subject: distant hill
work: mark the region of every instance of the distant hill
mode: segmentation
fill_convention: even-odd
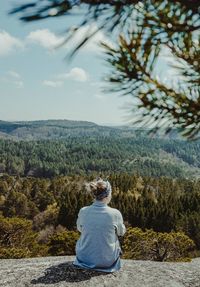
[[[29,140],[52,139],[63,139],[71,137],[94,136],[100,136],[125,137],[134,137],[143,134],[147,134],[148,130],[142,129],[137,129],[130,126],[108,126],[98,125],[92,122],[84,121],[60,120],[40,120],[36,121],[18,121],[16,122],[0,121],[0,138],[7,138],[21,140]],[[180,138],[175,129],[171,133],[166,136],[162,134],[156,136],[158,137],[171,138]]]
[[[97,124],[91,122],[83,121],[59,120],[46,120],[42,121],[38,120],[39,121],[22,121],[14,122],[0,121],[0,129],[1,137],[7,137],[15,139],[31,140],[63,138],[71,136],[78,136],[84,134],[88,134],[96,130],[101,129]]]

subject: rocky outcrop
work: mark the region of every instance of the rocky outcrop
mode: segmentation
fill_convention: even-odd
[[[190,263],[164,263],[145,261],[123,260],[123,267],[119,272],[108,274],[75,268],[72,264],[74,258],[71,256],[65,256],[61,257],[52,257],[23,259],[18,259],[0,260],[0,287],[26,287],[30,286],[34,287],[47,286],[51,287],[52,286],[65,287],[69,286],[80,287],[84,286],[91,287],[157,287],[200,287],[200,258],[196,258]]]

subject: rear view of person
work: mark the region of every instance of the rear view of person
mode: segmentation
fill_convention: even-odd
[[[124,225],[122,216],[119,210],[109,207],[108,205],[111,199],[111,195],[112,191],[110,183],[101,179],[90,183],[89,187],[94,196],[95,199],[92,205],[84,207],[79,211],[77,222],[77,229],[82,233],[76,245],[76,258],[73,265],[83,268],[106,272],[113,272],[119,270],[121,267],[120,257],[121,251],[118,236],[123,236],[126,230]]]

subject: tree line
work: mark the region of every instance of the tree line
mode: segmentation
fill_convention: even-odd
[[[0,178],[0,209],[1,217],[0,230],[1,236],[0,245],[0,249],[2,253],[2,258],[16,257],[21,251],[16,249],[12,242],[12,237],[14,233],[24,229],[23,234],[25,241],[25,232],[27,236],[27,247],[34,241],[34,256],[47,255],[47,254],[56,255],[66,254],[67,250],[73,255],[75,242],[79,236],[76,230],[76,221],[78,213],[81,207],[91,204],[93,200],[91,194],[87,192],[84,184],[94,178],[94,175],[86,176],[61,176],[50,179],[45,179],[28,177],[24,178],[5,175]],[[126,226],[130,228],[139,228],[140,232],[130,231],[131,237],[135,234],[141,238],[145,237],[147,240],[147,248],[149,245],[149,236],[153,236],[155,245],[161,233],[165,234],[173,246],[173,240],[177,240],[171,232],[180,233],[184,242],[189,242],[197,251],[200,250],[200,180],[172,179],[165,177],[158,178],[146,177],[142,177],[136,174],[120,173],[122,174],[110,174],[109,179],[113,188],[113,194],[111,206],[118,209],[122,212]],[[127,238],[124,243],[124,247],[128,258],[134,258],[135,254],[129,252],[130,243]],[[22,257],[31,255],[22,248],[24,253]],[[69,243],[69,250],[65,247]],[[188,236],[186,241],[184,236]],[[148,230],[151,230],[150,235]]]

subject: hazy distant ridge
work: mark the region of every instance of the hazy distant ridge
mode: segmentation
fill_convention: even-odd
[[[28,140],[51,139],[61,139],[70,137],[89,136],[109,136],[126,137],[130,137],[137,136],[137,134],[145,134],[148,130],[141,129],[137,129],[130,126],[109,126],[99,125],[95,123],[87,121],[61,120],[48,120],[26,121],[18,121],[14,122],[2,121],[0,119],[0,138],[4,138]],[[175,130],[171,134],[166,137],[173,138],[180,138]]]

